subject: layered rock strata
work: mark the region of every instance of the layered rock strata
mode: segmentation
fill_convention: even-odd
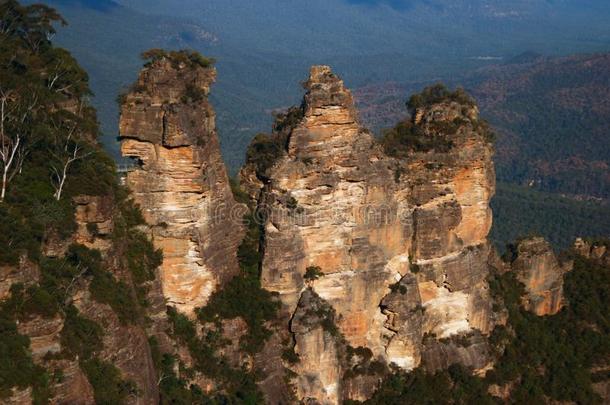
[[[240,220],[240,212],[232,196],[226,171],[221,158],[218,139],[215,128],[215,114],[208,100],[209,89],[215,77],[215,70],[193,63],[173,61],[166,57],[149,63],[142,71],[136,83],[123,100],[120,119],[121,149],[124,156],[135,159],[139,165],[127,175],[126,182],[136,202],[142,207],[147,223],[151,226],[155,246],[164,250],[164,259],[160,271],[161,286],[167,302],[182,312],[191,315],[195,307],[204,305],[217,286],[232,278],[238,270],[236,255],[237,247],[243,236],[239,221],[231,221],[231,215]]]
[[[492,148],[478,129],[478,111],[475,107],[447,101],[420,108],[414,115],[414,123],[428,136],[444,136],[452,146],[446,151],[413,152],[401,160],[387,156],[370,133],[359,125],[351,93],[327,66],[315,66],[311,70],[302,107],[302,118],[294,125],[287,138],[284,152],[268,170],[254,181],[254,168],[242,169],[242,180],[249,190],[262,186],[259,196],[259,209],[265,212],[262,273],[262,287],[279,293],[287,319],[293,317],[292,331],[296,339],[295,350],[308,361],[298,366],[299,372],[308,376],[308,384],[297,383],[300,399],[312,397],[323,403],[336,403],[336,398],[341,398],[340,373],[328,372],[340,368],[340,360],[318,355],[320,348],[310,343],[315,340],[327,345],[324,335],[317,329],[295,329],[294,319],[303,312],[309,288],[336,311],[337,328],[349,346],[369,348],[377,359],[409,370],[428,362],[432,368],[457,361],[482,369],[488,362],[484,348],[465,353],[457,350],[447,358],[439,359],[435,353],[444,353],[443,349],[426,349],[432,336],[435,346],[452,344],[447,340],[458,335],[486,335],[494,327],[487,282],[489,246],[486,238],[492,222],[489,201],[495,190]],[[309,268],[317,268],[323,273],[317,280],[307,282],[304,277]],[[456,125],[455,132],[438,129]]]

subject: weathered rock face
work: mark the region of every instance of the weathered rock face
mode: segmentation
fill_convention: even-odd
[[[121,109],[120,128],[123,155],[137,160],[141,165],[127,175],[126,181],[152,229],[155,246],[164,250],[164,260],[160,271],[163,293],[168,302],[184,313],[191,314],[195,307],[204,305],[213,290],[237,273],[236,249],[243,236],[240,226],[229,219],[231,213],[240,219],[221,157],[215,126],[215,114],[207,99],[210,86],[215,76],[215,70],[194,64],[175,63],[164,58],[148,65],[143,69],[137,82],[125,98]]]
[[[572,262],[560,263],[549,244],[542,238],[531,238],[519,242],[516,246],[514,259],[511,266],[516,273],[518,280],[524,284],[526,293],[523,304],[526,309],[540,316],[557,314],[563,306],[563,275],[572,269]]]
[[[387,156],[369,133],[359,125],[351,94],[327,66],[312,67],[303,106],[303,116],[289,134],[285,152],[266,173],[258,201],[266,217],[262,279],[263,287],[279,293],[288,319],[300,312],[308,283],[317,295],[337,311],[337,327],[351,347],[368,347],[377,359],[411,369],[436,356],[430,354],[423,359],[424,335],[435,337],[436,345],[451,344],[440,341],[457,335],[486,334],[494,327],[487,282],[489,246],[486,239],[491,225],[489,202],[495,188],[491,146],[477,130],[478,110],[452,102],[440,103],[417,111],[415,121],[428,136],[447,136],[453,146],[446,152],[412,153],[402,160]],[[322,332],[314,328],[294,332],[301,356],[308,359],[309,381],[319,381],[325,389],[308,387],[299,379],[297,390],[302,398],[312,396],[320,402],[335,401],[342,393],[330,396],[328,386],[334,387],[330,374],[341,367],[335,357],[326,355],[332,351]],[[485,347],[475,348],[466,353],[460,351],[434,363],[449,364],[466,359],[465,364],[484,367],[488,362]],[[253,180],[252,170],[242,170],[242,177],[251,195],[261,179]],[[324,275],[314,282],[306,283],[304,277],[308,267],[318,266]],[[454,134],[437,129],[460,120]]]
[[[297,379],[297,396],[305,401],[313,400],[323,404],[331,404],[338,403],[340,396],[340,387],[342,376],[342,368],[340,362],[342,348],[337,336],[333,332],[332,326],[327,322],[332,322],[332,307],[311,290],[307,289],[302,294],[291,322],[291,331],[294,335],[295,343],[295,352],[301,358],[296,367]]]

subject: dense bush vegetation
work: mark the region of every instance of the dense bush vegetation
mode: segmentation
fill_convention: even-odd
[[[434,135],[425,133],[422,127],[415,124],[409,119],[399,122],[393,129],[384,130],[382,137],[380,141],[384,149],[385,153],[391,156],[402,158],[406,157],[413,152],[427,152],[433,150],[439,152],[448,152],[453,145],[452,141],[442,134],[438,134]]]
[[[41,5],[21,6],[17,1],[10,0],[0,3],[0,103],[4,113],[0,118],[0,173],[8,173],[1,186],[4,193],[0,194],[0,265],[18,266],[22,264],[39,270],[39,278],[28,279],[26,284],[12,284],[9,297],[0,303],[0,399],[8,396],[12,387],[22,389],[31,386],[35,403],[46,403],[57,373],[46,369],[46,361],[56,358],[78,359],[94,389],[96,403],[123,403],[129,395],[138,395],[132,383],[123,380],[118,368],[98,358],[103,348],[103,328],[80,312],[72,302],[78,290],[88,286],[93,300],[109,305],[123,324],[143,322],[142,307],[145,284],[154,278],[154,270],[160,263],[161,255],[144,235],[133,228],[143,223],[141,214],[118,185],[113,162],[96,142],[98,127],[95,111],[88,105],[88,77],[67,51],[54,47],[49,40],[54,34],[53,23],[66,23],[54,10]],[[113,201],[114,233],[110,236],[113,244],[107,261],[98,251],[68,242],[76,230],[74,197],[82,195],[104,196]],[[38,317],[46,318],[61,317],[63,322],[60,339],[62,352],[45,356],[40,365],[34,365],[29,350],[29,338],[18,333],[17,322],[26,322]],[[67,247],[65,254],[46,257],[44,247],[51,245]],[[98,237],[95,224],[88,224],[87,229]]]
[[[29,349],[30,341],[28,337],[20,334],[17,329],[17,325],[14,318],[13,311],[10,303],[4,302],[0,307],[0,401],[10,396],[13,388],[21,390],[31,387],[33,388],[33,399],[36,404],[40,404],[45,403],[48,397],[48,385],[49,375],[43,367],[34,364]]]
[[[394,127],[383,131],[380,141],[387,155],[403,158],[414,152],[425,152],[432,151],[443,153],[450,151],[453,146],[452,136],[458,133],[461,128],[467,126],[481,135],[485,141],[490,143],[494,141],[494,135],[487,122],[481,119],[474,119],[466,116],[468,109],[476,106],[475,102],[463,89],[459,88],[452,92],[440,83],[426,88],[420,93],[413,95],[406,104],[411,117],[401,121]],[[434,105],[449,102],[459,103],[463,111],[461,116],[457,117],[451,121],[447,120],[438,120],[422,125],[414,121],[417,110],[428,108]]]
[[[461,87],[452,92],[444,85],[438,82],[437,84],[427,87],[420,93],[412,95],[407,103],[407,107],[412,114],[417,109],[429,107],[435,104],[450,102],[455,102],[464,106],[473,107],[477,104]]]
[[[178,313],[175,309],[168,307],[168,314],[172,327],[172,332],[176,339],[188,348],[194,362],[194,370],[183,370],[187,375],[195,371],[202,373],[212,378],[219,384],[219,388],[214,392],[206,396],[211,403],[235,403],[256,404],[262,402],[262,395],[256,385],[256,377],[253,371],[249,371],[245,368],[233,368],[225,358],[219,356],[218,350],[229,343],[222,338],[220,325],[216,331],[209,331],[201,338],[197,336],[195,323],[182,314]],[[171,379],[164,388],[166,392],[162,392],[162,397],[174,404],[172,394],[181,397],[189,397],[198,396],[198,388],[194,386],[187,390],[185,382],[170,372]],[[167,369],[169,365],[175,361],[172,357],[166,355],[163,360],[163,368]]]
[[[397,372],[385,379],[380,388],[371,399],[364,404],[394,405],[409,404],[415,405],[434,404],[479,404],[483,405],[497,403],[487,392],[487,387],[483,380],[473,376],[469,371],[459,366],[451,366],[449,370],[427,375],[422,369],[417,369],[411,373]],[[349,401],[355,404],[359,402]]]
[[[248,147],[246,154],[246,164],[253,165],[258,176],[265,179],[267,170],[273,166],[281,156],[285,153],[289,136],[292,131],[302,119],[304,114],[303,107],[292,107],[284,112],[276,114],[272,134],[259,133],[253,139]]]
[[[181,65],[191,66],[195,65],[204,68],[210,68],[215,62],[215,60],[211,58],[207,58],[195,51],[186,50],[174,51],[168,51],[156,48],[143,52],[141,55],[142,59],[147,60],[149,64],[164,59],[168,59],[176,69]]]

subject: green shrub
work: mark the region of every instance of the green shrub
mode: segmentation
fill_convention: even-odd
[[[66,310],[64,325],[61,332],[61,344],[64,356],[73,359],[77,357],[82,360],[90,359],[96,353],[102,350],[103,346],[103,331],[100,325],[93,321],[79,315],[78,310],[73,306],[69,306]]]
[[[306,280],[310,281],[314,281],[318,279],[324,275],[321,270],[322,269],[318,266],[310,266],[306,268],[306,271],[303,277]]]
[[[112,405],[126,403],[130,396],[137,396],[138,392],[137,388],[133,382],[123,380],[120,371],[112,364],[101,360],[97,358],[92,359],[81,362],[81,366],[93,388],[95,403],[101,405],[105,404]]]
[[[108,304],[117,315],[120,321],[125,324],[129,323],[134,324],[138,322],[141,318],[141,311],[134,298],[134,292],[125,282],[116,280],[113,274],[103,269],[102,265],[102,260],[100,252],[96,250],[89,249],[81,245],[72,245],[68,250],[66,257],[69,263],[78,268],[86,269],[88,275],[92,276],[89,288],[93,299],[101,303]]]
[[[195,51],[186,50],[172,51],[167,51],[158,48],[154,48],[144,52],[141,55],[142,59],[146,60],[148,65],[163,59],[168,59],[176,69],[182,64],[189,66],[198,66],[204,68],[211,68],[215,62],[215,60],[211,58],[207,58]]]
[[[404,158],[408,156],[413,152],[428,152],[433,150],[438,152],[445,153],[449,151],[453,146],[453,142],[447,138],[446,133],[430,134],[425,133],[422,128],[415,124],[410,120],[404,120],[396,125],[395,127],[384,131],[380,142],[386,154],[393,157]]]
[[[283,349],[282,355],[282,359],[292,365],[296,364],[300,362],[300,358],[298,354],[295,352],[294,347],[291,347],[284,350]]]
[[[0,402],[12,395],[11,389],[15,387],[19,389],[24,389],[31,386],[33,390],[34,403],[39,404],[46,403],[49,395],[48,388],[48,382],[49,376],[44,368],[35,364],[32,360],[29,347],[30,343],[29,338],[19,333],[15,321],[3,310],[0,311]]]
[[[246,163],[249,164],[254,165],[257,175],[264,178],[266,176],[267,170],[273,166],[285,152],[285,148],[286,138],[275,134],[271,135],[259,133],[254,138],[248,147],[246,154]]]
[[[412,95],[407,104],[407,106],[411,112],[417,109],[425,107],[429,107],[435,104],[446,102],[456,102],[465,106],[474,107],[476,103],[461,87],[452,92],[447,87],[440,83],[436,84],[425,88],[421,93]]]

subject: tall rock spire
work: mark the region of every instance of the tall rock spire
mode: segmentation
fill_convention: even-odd
[[[168,55],[155,59],[146,65],[122,103],[120,123],[121,145],[122,155],[138,160],[139,166],[127,174],[127,184],[144,213],[147,223],[151,225],[155,245],[163,249],[164,259],[160,271],[163,293],[168,303],[189,315],[195,307],[203,306],[216,287],[229,279],[239,271],[235,252],[243,234],[240,224],[230,221],[229,213],[235,212],[235,203],[230,188],[227,174],[221,156],[215,126],[215,114],[208,100],[209,91],[216,74],[214,69],[187,57],[177,59]]]

